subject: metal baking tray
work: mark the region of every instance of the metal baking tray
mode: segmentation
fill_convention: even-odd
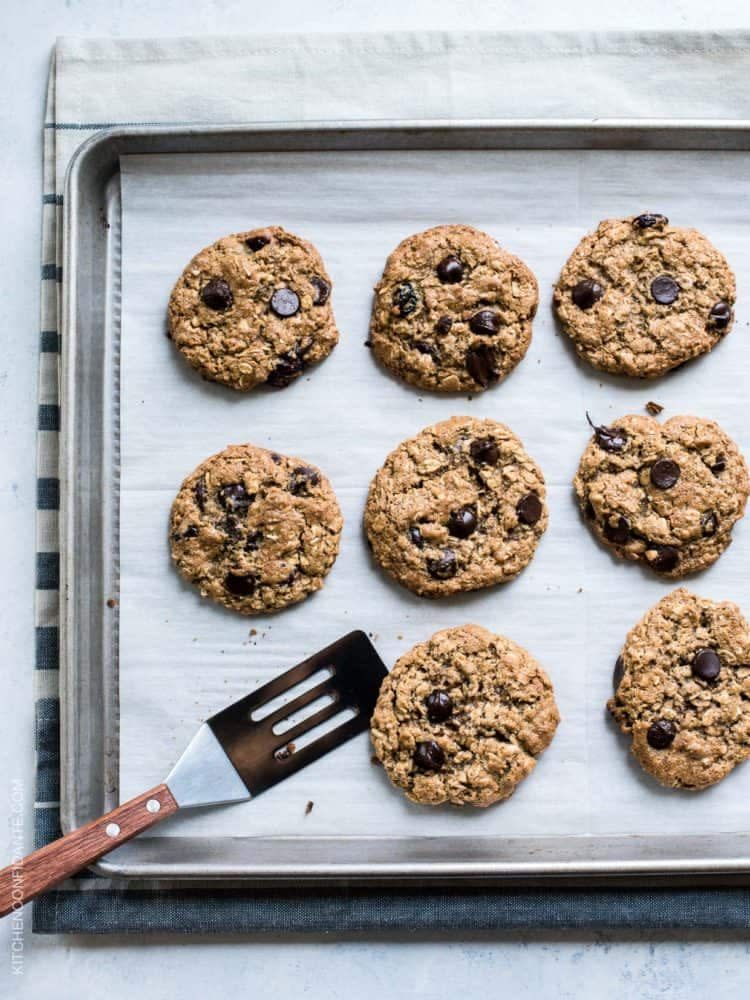
[[[750,122],[600,121],[394,121],[371,123],[270,124],[239,127],[118,128],[103,131],[82,145],[71,162],[65,188],[62,319],[61,554],[61,696],[62,730],[61,819],[66,831],[90,821],[118,803],[118,613],[104,602],[118,595],[118,515],[120,288],[120,156],[134,154],[351,152],[473,150],[531,151],[561,150],[750,152]],[[750,834],[658,836],[503,836],[498,836],[246,837],[169,839],[144,837],[123,846],[98,865],[104,875],[123,877],[273,882],[450,880],[537,882],[551,878],[589,881],[618,878],[678,881],[688,878],[740,882],[750,871]]]

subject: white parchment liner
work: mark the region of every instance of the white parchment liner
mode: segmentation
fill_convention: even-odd
[[[534,652],[553,679],[562,720],[553,744],[511,800],[485,811],[419,808],[391,789],[364,736],[250,803],[187,815],[155,831],[162,836],[250,837],[259,835],[490,836],[591,833],[687,834],[745,830],[750,767],[740,768],[719,786],[698,795],[662,790],[633,763],[605,713],[614,662],[628,628],[672,586],[615,559],[597,545],[578,517],[570,483],[589,433],[584,412],[605,423],[654,399],[665,406],[664,417],[690,412],[714,418],[750,453],[746,395],[750,372],[749,313],[744,298],[750,275],[750,204],[745,153],[527,152],[460,152],[132,156],[122,160],[123,254],[120,728],[120,791],[122,800],[161,780],[204,718],[353,627],[371,632],[386,664],[436,629],[471,621],[508,635]],[[549,492],[550,526],[529,569],[505,586],[438,603],[419,599],[390,581],[372,564],[360,528],[368,482],[388,452],[404,438],[453,413],[487,416],[509,423],[544,470]],[[568,253],[601,218],[648,210],[663,212],[676,224],[694,225],[712,238],[737,270],[739,301],[735,330],[712,355],[652,383],[610,379],[579,363],[551,316],[551,287]],[[346,518],[341,554],[321,593],[275,616],[246,619],[201,599],[171,568],[167,536],[168,509],[181,480],[199,461],[230,444],[247,441],[316,462],[331,479]],[[540,281],[541,303],[528,356],[506,382],[474,398],[437,396],[410,389],[379,369],[365,345],[373,286],[388,254],[404,236],[438,223],[467,222],[487,231],[528,263]],[[277,223],[315,242],[334,280],[333,301],[342,341],[327,361],[284,392],[239,394],[203,381],[184,363],[165,336],[165,309],[172,285],[194,252],[228,232]],[[750,613],[750,581],[746,572],[750,528],[738,525],[733,546],[712,569],[686,582],[690,588],[713,599],[734,598]]]

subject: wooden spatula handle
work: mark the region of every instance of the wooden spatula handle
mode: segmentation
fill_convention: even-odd
[[[6,915],[40,893],[75,873],[141,832],[170,816],[180,808],[165,783],[121,805],[112,811],[31,854],[19,862],[0,871],[0,916]]]

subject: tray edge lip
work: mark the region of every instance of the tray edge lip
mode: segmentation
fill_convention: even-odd
[[[69,767],[74,727],[69,723],[76,710],[69,692],[75,667],[69,654],[69,619],[75,613],[67,585],[73,575],[71,546],[62,544],[70,539],[68,482],[72,452],[67,414],[68,384],[73,376],[69,359],[75,346],[75,268],[78,234],[77,227],[78,179],[89,158],[103,148],[136,137],[224,136],[249,134],[262,135],[317,132],[365,134],[369,132],[503,132],[564,134],[655,133],[662,131],[677,135],[690,130],[733,134],[750,133],[750,119],[678,118],[531,118],[403,119],[369,119],[283,120],[241,123],[120,124],[103,127],[79,145],[67,165],[64,179],[60,327],[62,343],[60,382],[60,537],[59,626],[60,648],[59,680],[60,702],[60,822],[64,834],[73,827],[72,776]],[[651,876],[739,875],[750,871],[750,859],[705,858],[686,861],[672,860],[620,861],[618,870],[613,870],[611,861],[558,862],[560,870],[543,862],[489,865],[479,862],[390,863],[375,867],[356,864],[308,866],[308,874],[284,865],[268,865],[245,874],[211,875],[210,882],[238,880],[248,884],[262,884],[274,878],[301,878],[311,884],[356,879],[399,879],[407,883],[416,878],[465,878],[481,876],[500,881],[515,879]],[[206,875],[160,875],[145,872],[154,865],[120,865],[104,858],[89,867],[105,878],[200,881]]]

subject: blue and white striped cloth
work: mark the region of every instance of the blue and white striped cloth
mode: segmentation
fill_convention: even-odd
[[[59,352],[60,228],[65,172],[73,152],[91,134],[112,125],[405,118],[590,118],[603,117],[750,118],[750,34],[571,34],[552,32],[543,34],[426,34],[270,36],[144,40],[64,39],[57,44],[50,74],[45,124],[38,448],[36,624],[36,840],[38,847],[59,836],[59,554],[58,521]],[[550,927],[747,927],[750,923],[750,890],[509,890],[372,889],[253,891],[240,887],[126,884],[83,875],[41,898],[34,906],[34,930],[45,933],[146,931],[217,932],[269,930],[352,931],[372,929],[476,929]]]

